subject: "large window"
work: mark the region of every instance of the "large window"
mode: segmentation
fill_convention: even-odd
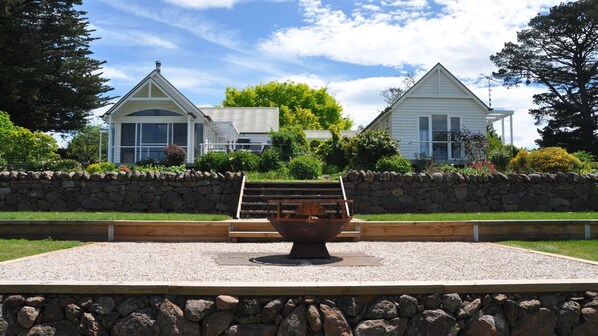
[[[432,115],[430,116],[420,116],[418,120],[419,156],[422,157],[429,157],[439,161],[444,161],[461,158],[461,152],[460,145],[454,142],[450,137],[451,131],[459,131],[461,126],[459,117],[450,117],[446,115]]]
[[[149,158],[160,159],[164,157],[163,149],[170,144],[176,144],[186,149],[187,141],[187,123],[123,123],[121,126],[121,163],[132,163]]]

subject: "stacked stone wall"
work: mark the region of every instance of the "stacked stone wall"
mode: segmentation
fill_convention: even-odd
[[[21,335],[145,335],[201,335],[205,336],[232,335],[280,336],[291,335],[353,335],[357,336],[386,335],[404,336],[427,335],[473,335],[478,336],[537,335],[586,336],[595,335],[598,328],[598,298],[595,292],[565,294],[559,293],[537,295],[493,294],[396,295],[380,297],[368,302],[359,297],[282,297],[276,298],[219,296],[215,297],[151,296],[0,295],[0,335],[12,336]]]
[[[413,173],[401,174],[385,172],[357,171],[350,171],[342,177],[348,199],[353,199],[354,213],[418,213],[463,212],[516,211],[539,211],[556,212],[579,211],[598,211],[598,176],[574,173],[542,174],[496,174],[479,176],[454,173],[441,174]]]
[[[222,174],[188,171],[184,173],[151,173],[125,172],[101,174],[97,173],[91,174],[80,172],[67,173],[55,172],[0,172],[0,211],[107,211],[130,212],[165,212],[235,214],[242,182],[242,175],[231,173]]]

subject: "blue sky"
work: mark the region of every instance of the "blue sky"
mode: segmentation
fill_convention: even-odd
[[[156,60],[162,60],[162,74],[195,104],[203,106],[221,104],[226,87],[242,88],[273,80],[303,82],[316,87],[327,87],[343,107],[345,115],[353,119],[356,125],[367,125],[385,107],[380,91],[392,86],[400,86],[404,75],[411,70],[418,78],[440,61],[486,103],[488,95],[486,82],[480,74],[489,74],[496,69],[488,57],[500,50],[506,41],[516,41],[516,32],[525,27],[530,18],[552,6],[559,4],[560,0],[328,0],[86,0],[80,8],[87,12],[94,37],[101,38],[91,43],[94,58],[106,61],[103,71],[115,96],[122,96],[154,69]],[[515,145],[531,148],[538,136],[532,119],[526,111],[532,106],[532,96],[539,88],[522,87],[507,89],[496,85],[492,93],[493,107],[514,110]],[[107,107],[94,112],[100,116]]]

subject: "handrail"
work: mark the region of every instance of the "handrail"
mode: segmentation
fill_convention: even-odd
[[[235,218],[240,219],[240,215],[242,203],[242,201],[244,193],[245,184],[247,177],[246,175],[243,175],[241,185],[240,195],[239,198],[237,210]]]
[[[343,199],[344,200],[346,201],[347,199],[345,190],[344,185],[342,178],[342,176],[339,176],[340,185],[342,193]],[[345,209],[347,216],[351,216],[350,211],[348,203],[345,203]]]

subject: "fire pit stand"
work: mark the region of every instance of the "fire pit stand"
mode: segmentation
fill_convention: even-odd
[[[293,242],[293,246],[288,257],[294,259],[308,259],[331,258],[325,243],[338,235],[348,224],[352,218],[349,209],[350,200],[268,200],[269,208],[268,219],[279,233],[287,240]],[[276,209],[274,216],[270,216],[270,209],[274,205]]]

